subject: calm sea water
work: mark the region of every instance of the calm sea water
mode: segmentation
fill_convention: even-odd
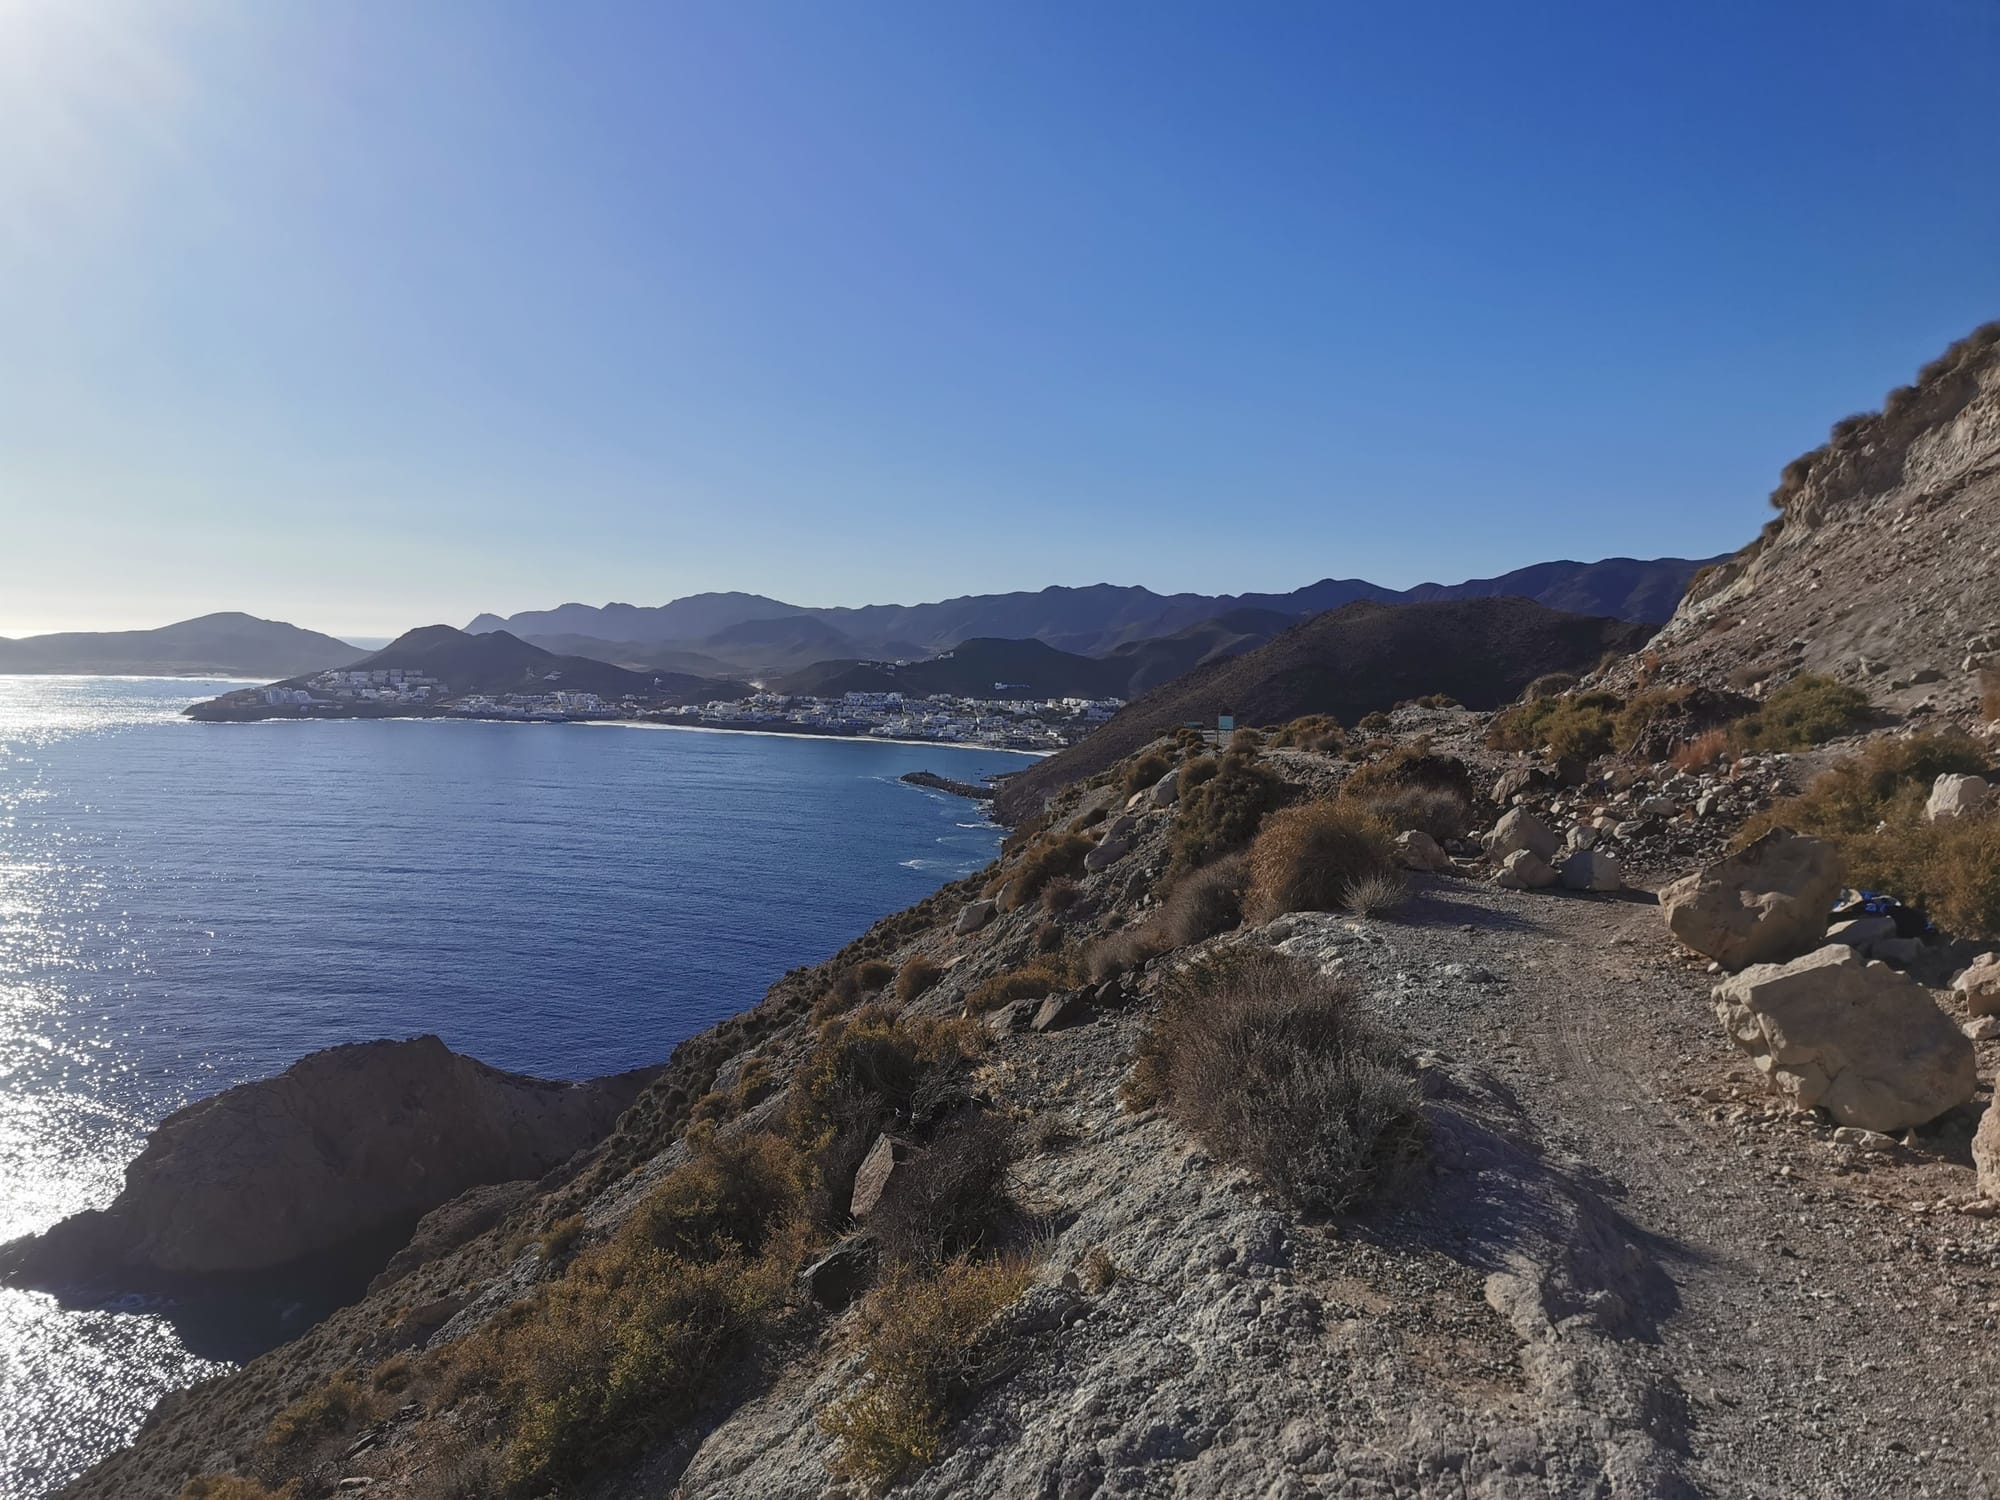
[[[873,921],[990,860],[999,838],[972,803],[900,784],[901,772],[925,767],[962,780],[1025,763],[1004,752],[607,726],[430,722],[191,725],[178,712],[224,684],[126,679],[0,677],[0,1242],[111,1199],[151,1125],[174,1108],[338,1042],[436,1032],[451,1046],[505,1068],[576,1078],[663,1060],[677,1040],[754,1002],[785,969],[826,956]],[[65,1308],[41,1294],[0,1290],[0,1497],[35,1497],[125,1440],[160,1393],[225,1368],[194,1353],[158,1307]]]

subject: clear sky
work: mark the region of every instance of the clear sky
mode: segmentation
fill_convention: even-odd
[[[228,607],[357,635],[575,600],[652,603],[706,588],[747,588],[810,604],[899,601],[1099,579],[1205,591],[1289,588],[1326,575],[1448,581],[1558,556],[1709,554],[1750,538],[1781,464],[2000,307],[2000,176],[1992,102],[2000,48],[1997,0],[1678,0],[1672,4],[1159,0],[631,0],[0,0],[0,632],[145,625]]]

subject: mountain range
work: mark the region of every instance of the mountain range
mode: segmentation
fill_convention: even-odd
[[[1358,601],[1392,604],[1517,595],[1562,611],[1656,624],[1668,619],[1691,577],[1711,559],[1609,559],[1594,562],[1548,561],[1495,577],[1395,590],[1362,579],[1325,579],[1290,592],[1232,595],[1160,594],[1144,587],[1103,584],[973,596],[913,605],[811,608],[749,593],[705,593],[654,606],[570,604],[503,617],[483,613],[465,627],[474,634],[503,628],[551,649],[637,668],[776,678],[824,663],[864,664],[934,658],[974,640],[1034,641],[1079,657],[1100,658],[1192,631],[1223,618],[1250,625],[1247,630],[1223,629],[1179,671],[1213,654],[1223,635],[1245,636],[1238,646],[1260,644],[1291,623]],[[1126,679],[1126,692],[1143,691],[1174,674],[1140,660]]]
[[[0,673],[180,676],[235,676],[285,678],[347,665],[363,654],[359,647],[324,634],[238,612],[220,612],[153,629],[110,632],[68,632],[0,640]]]

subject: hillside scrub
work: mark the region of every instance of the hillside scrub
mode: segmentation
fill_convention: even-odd
[[[1879,741],[1821,774],[1800,795],[1779,802],[1744,825],[1735,841],[1739,848],[1773,827],[1787,827],[1831,842],[1839,849],[1850,884],[1891,894],[1922,909],[1944,929],[1967,938],[2000,939],[2000,815],[1990,812],[1957,821],[1933,824],[1925,820],[1924,809],[1933,781],[1941,774],[1995,775],[1986,750],[1967,734],[1944,731]]]
[[[1231,755],[1221,760],[1216,774],[1180,798],[1172,838],[1172,869],[1184,873],[1246,845],[1283,794],[1284,784],[1274,773],[1252,761]]]
[[[1345,744],[1346,734],[1338,721],[1326,714],[1311,714],[1295,718],[1272,732],[1269,743],[1274,748],[1294,748],[1323,753],[1337,752]]]
[[[1471,825],[1474,786],[1470,770],[1461,759],[1431,752],[1428,737],[1399,747],[1361,766],[1342,784],[1341,795],[1393,830],[1419,829],[1441,842],[1462,836]]]
[[[1470,801],[1458,793],[1438,788],[1408,786],[1383,788],[1371,792],[1343,793],[1343,799],[1384,825],[1397,831],[1420,830],[1442,843],[1465,836],[1472,822]]]
[[[1008,1351],[991,1336],[995,1315],[1021,1297],[1031,1283],[1032,1265],[1022,1257],[985,1260],[957,1259],[931,1274],[909,1269],[898,1271],[864,1303],[866,1371],[863,1382],[824,1413],[820,1426],[840,1444],[835,1469],[838,1476],[884,1486],[938,1458],[946,1426],[955,1409],[1001,1371]]]
[[[1014,911],[1036,899],[1048,885],[1060,878],[1073,878],[1083,872],[1085,859],[1093,846],[1090,839],[1080,834],[1071,833],[1041,838],[1026,848],[1011,874],[998,877],[999,903],[1003,910]]]
[[[895,992],[897,999],[906,1004],[914,1000],[930,989],[942,974],[940,966],[928,957],[919,954],[907,960],[897,974]]]
[[[1159,1105],[1218,1156],[1241,1163],[1302,1209],[1329,1214],[1352,1209],[1376,1193],[1421,1152],[1425,1134],[1420,1093],[1392,1039],[1360,1013],[1350,988],[1280,954],[1260,950],[1212,958],[1173,975],[1159,1013],[1142,1037],[1125,1098],[1134,1109]]]
[[[1402,873],[1390,829],[1362,806],[1345,798],[1305,803],[1271,815],[1249,853],[1250,884],[1245,906],[1253,919],[1262,923],[1286,912],[1349,910],[1361,882]]]
[[[1872,708],[1866,695],[1857,689],[1823,676],[1803,673],[1771,693],[1762,706],[1737,723],[1733,736],[1735,743],[1746,751],[1761,752],[1806,749],[1867,726]]]
[[[1045,965],[1038,964],[993,976],[977,985],[966,997],[966,1007],[975,1014],[987,1012],[1018,999],[1041,999],[1062,986],[1062,977]]]
[[[986,1250],[1010,1208],[1007,1192],[1008,1173],[1019,1153],[1015,1132],[1007,1120],[988,1114],[972,1114],[939,1134],[920,1152],[898,1167],[867,1223],[888,1263],[937,1267],[947,1261]]]
[[[1238,926],[1242,920],[1249,868],[1245,855],[1236,852],[1178,878],[1158,912],[1147,921],[1110,934],[1092,946],[1086,958],[1086,973],[1093,983],[1120,976],[1173,949],[1190,946]]]
[[[1592,690],[1545,697],[1511,708],[1496,716],[1487,736],[1488,748],[1529,753],[1546,748],[1555,759],[1580,758],[1590,760],[1609,751],[1614,743],[1617,716],[1625,705],[1615,693]]]
[[[1220,772],[1220,762],[1213,755],[1199,754],[1183,763],[1177,785],[1183,798],[1195,788],[1213,779]]]
[[[1165,755],[1155,751],[1142,755],[1127,765],[1119,783],[1127,796],[1153,786],[1173,769],[1172,764]]]

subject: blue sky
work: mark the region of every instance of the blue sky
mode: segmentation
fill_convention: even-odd
[[[707,588],[748,588],[806,603],[859,603],[1100,580],[1209,591],[1288,588],[1326,575],[1453,580],[1556,556],[1708,554],[1749,539],[1780,466],[2000,307],[2000,195],[1989,102],[2000,38],[1995,0],[1691,0],[1671,6],[1455,3],[705,3],[0,1],[0,632],[141,625],[230,606],[356,635],[574,600],[652,602]]]

